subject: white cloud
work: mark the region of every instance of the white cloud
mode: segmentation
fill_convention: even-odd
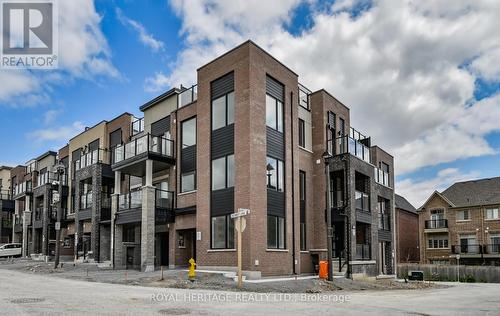
[[[113,65],[111,59],[111,53],[105,37],[100,28],[101,16],[96,12],[93,0],[74,0],[70,1],[59,1],[59,69],[54,71],[0,70],[0,103],[9,106],[30,106],[49,102],[51,90],[53,86],[66,83],[75,78],[81,78],[93,80],[97,77],[120,78],[120,73]]]
[[[421,207],[429,197],[435,190],[441,192],[451,185],[456,182],[476,179],[479,177],[480,173],[476,171],[472,171],[462,175],[459,170],[455,168],[447,168],[439,171],[436,176],[425,180],[419,180],[405,179],[396,183],[396,190],[398,194],[403,196],[417,208]]]
[[[59,111],[57,110],[49,110],[45,112],[43,116],[43,121],[45,125],[49,125],[53,123],[59,114]]]
[[[59,142],[64,143],[85,129],[84,125],[81,122],[77,121],[72,124],[67,126],[62,126],[39,129],[28,133],[26,136],[28,139],[40,144],[47,142]]]
[[[486,80],[498,80],[500,72],[500,39],[497,35],[500,24],[500,2],[487,0],[474,2],[453,0],[441,1],[377,0],[368,9],[364,6],[368,1],[350,0],[335,2],[329,10],[313,11],[311,27],[296,35],[290,34],[285,28],[299,1],[260,1],[172,0],[171,5],[182,20],[182,33],[185,37],[186,49],[181,52],[168,75],[160,73],[146,81],[146,85],[158,89],[193,83],[196,77],[196,69],[211,59],[250,38],[300,74],[300,81],[313,90],[325,88],[351,108],[353,126],[373,137],[374,142],[395,154],[398,173],[406,173],[422,167],[469,157],[491,154],[496,151],[483,137],[500,129],[500,98],[491,96],[479,102],[474,99],[473,94],[478,76]],[[349,10],[358,9],[361,4],[365,10],[355,16]]]
[[[144,26],[140,23],[125,16],[121,10],[117,7],[116,14],[118,19],[124,26],[128,26],[135,30],[138,33],[140,42],[144,44],[145,46],[150,48],[154,52],[163,51],[165,45],[162,41],[155,39],[153,35],[149,33]]]

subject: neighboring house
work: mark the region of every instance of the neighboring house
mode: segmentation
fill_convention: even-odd
[[[419,262],[420,253],[419,246],[419,225],[418,216],[416,208],[403,197],[395,193],[396,221],[397,230],[396,235],[397,252],[397,263]]]
[[[442,192],[434,192],[418,211],[419,215],[421,262],[441,264],[455,263],[458,255],[461,264],[482,265],[500,265],[500,177],[495,178],[483,179],[461,182],[457,182]]]
[[[5,243],[10,243],[12,240],[13,223],[14,203],[12,199],[10,184],[11,181],[10,176],[10,172],[12,168],[7,166],[0,166],[0,244]]]
[[[371,139],[351,127],[349,109],[324,90],[312,92],[298,83],[298,75],[252,42],[248,41],[198,69],[197,84],[190,88],[172,89],[140,107],[145,118],[136,124],[142,128],[134,129],[129,142],[114,148],[112,168],[115,172],[115,179],[128,177],[130,183],[115,181],[112,216],[114,223],[114,266],[120,268],[133,267],[148,271],[161,265],[184,266],[190,257],[196,258],[198,267],[235,269],[236,261],[234,225],[230,215],[240,208],[251,209],[243,237],[243,270],[251,277],[313,272],[320,259],[326,259],[325,196],[325,166],[321,157],[326,150],[333,156],[329,160],[335,232],[334,253],[335,262],[350,260],[352,272],[373,275],[394,273],[395,244],[394,235],[394,180],[393,157],[371,143]]]

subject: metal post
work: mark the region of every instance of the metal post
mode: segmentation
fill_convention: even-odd
[[[242,248],[241,250],[242,244],[242,232],[243,228],[242,221],[243,223],[242,217],[238,217],[237,219],[238,223],[237,224],[239,228],[237,234],[237,243],[238,243],[237,247],[238,247],[237,251],[238,271],[238,288],[242,288]]]

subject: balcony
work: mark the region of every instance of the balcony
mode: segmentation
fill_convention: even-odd
[[[156,221],[161,222],[167,222],[169,223],[174,222],[175,218],[174,211],[173,213],[174,207],[174,191],[168,191],[156,189],[155,196],[155,215]]]
[[[428,230],[438,230],[443,229],[447,230],[448,228],[448,223],[447,219],[434,219],[432,220],[426,220],[425,223],[425,229]]]
[[[47,184],[52,184],[53,182],[58,180],[58,176],[56,173],[52,172],[44,172],[46,173],[41,173],[38,175],[37,182],[37,187],[40,186]]]
[[[371,260],[371,244],[367,243],[369,244],[356,244],[356,250],[355,259],[358,260]]]
[[[178,108],[180,108],[190,104],[196,101],[197,99],[197,85],[193,85],[193,86],[181,92],[178,96]]]
[[[140,190],[135,190],[124,194],[120,194],[119,197],[119,205],[118,210],[120,211],[124,211],[134,209],[142,208],[142,190],[138,189]]]
[[[31,181],[25,181],[20,184],[15,185],[13,189],[14,195],[14,199],[21,197],[27,194],[31,194],[32,192],[32,185]]]
[[[78,159],[74,161],[74,170],[75,172],[86,167],[99,163],[108,163],[108,156],[107,152],[103,149],[97,149],[83,155]]]
[[[374,178],[376,183],[383,185],[387,187],[391,188],[389,173],[375,167],[374,170]]]
[[[122,171],[128,174],[139,176],[145,176],[146,160],[153,160],[153,173],[164,169],[175,163],[174,146],[174,141],[160,136],[154,136],[150,134],[146,134],[137,138],[126,144],[117,146],[112,149],[112,169],[118,171]]]
[[[482,254],[483,250],[483,249],[482,245],[476,244],[462,244],[460,245],[452,245],[452,253],[456,254],[467,255],[473,255]]]

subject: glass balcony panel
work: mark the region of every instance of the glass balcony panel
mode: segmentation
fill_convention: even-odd
[[[136,190],[138,191],[134,191],[130,192],[130,207],[131,209],[135,208],[139,208],[142,207],[142,190]]]

